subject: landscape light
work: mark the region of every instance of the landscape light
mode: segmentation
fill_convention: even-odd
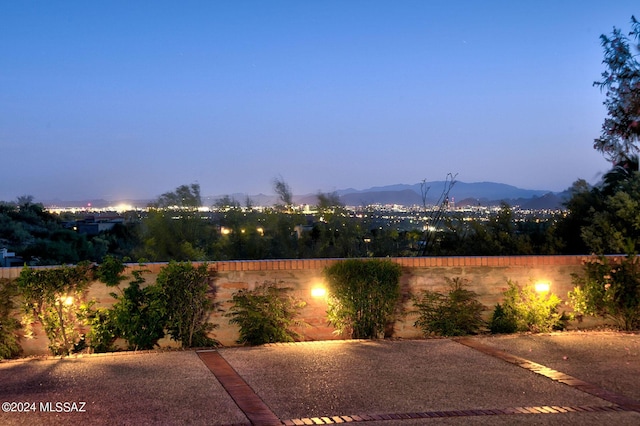
[[[322,297],[326,296],[326,289],[323,287],[314,287],[313,289],[312,287],[311,293],[312,297]]]
[[[70,306],[73,304],[74,300],[73,296],[61,296],[59,300],[66,306]]]
[[[536,292],[541,293],[545,293],[549,292],[550,288],[550,283],[545,281],[540,281],[535,284],[535,288]]]

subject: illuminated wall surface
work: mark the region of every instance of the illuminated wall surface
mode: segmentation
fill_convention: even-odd
[[[553,293],[566,302],[568,293],[573,287],[571,273],[582,273],[582,266],[585,256],[510,256],[506,257],[436,257],[394,258],[388,259],[402,265],[401,287],[404,298],[407,302],[403,305],[405,311],[412,311],[409,294],[418,294],[421,290],[447,291],[446,278],[462,277],[468,283],[468,289],[479,294],[479,301],[488,308],[484,313],[488,320],[496,303],[500,302],[509,279],[522,285],[535,285],[538,291]],[[229,301],[236,290],[251,289],[266,282],[275,282],[294,289],[293,295],[307,302],[299,318],[309,325],[295,329],[302,335],[304,340],[319,340],[338,339],[342,337],[333,333],[334,329],[328,325],[325,313],[326,307],[326,297],[323,273],[324,268],[338,261],[338,259],[310,259],[306,260],[278,260],[210,262],[210,267],[217,271],[215,281],[217,288],[216,300],[223,311],[227,311],[231,305]],[[224,345],[233,345],[238,337],[238,328],[228,324],[228,318],[223,316],[224,312],[215,312],[209,320],[219,326],[214,332],[216,338]],[[422,333],[413,326],[417,316],[409,315],[395,322],[393,337],[420,338]],[[26,354],[47,353],[47,338],[37,329],[37,338],[30,340],[22,339],[22,345]],[[108,307],[113,301],[106,286],[100,283],[93,283],[87,297],[98,300],[98,306]],[[158,273],[166,264],[155,263],[144,265],[151,273],[145,275],[148,284],[154,283]],[[0,278],[14,278],[19,275],[21,268],[0,268]],[[176,345],[168,339],[163,339],[161,345]],[[140,267],[131,264],[129,271]],[[569,305],[561,308],[569,310]],[[586,326],[594,323],[580,324]]]

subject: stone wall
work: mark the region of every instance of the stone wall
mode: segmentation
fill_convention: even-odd
[[[510,256],[506,257],[439,257],[389,258],[402,266],[401,285],[405,312],[411,312],[410,294],[416,294],[423,290],[445,291],[447,287],[445,278],[461,277],[468,283],[469,289],[478,293],[480,302],[487,307],[486,316],[489,317],[495,304],[501,301],[502,292],[507,289],[507,281],[512,280],[522,285],[542,281],[550,283],[550,291],[566,301],[568,292],[573,288],[571,275],[582,271],[583,256]],[[339,259],[223,261],[210,263],[210,267],[216,271],[217,301],[222,312],[214,312],[209,320],[219,326],[213,334],[223,345],[233,345],[238,337],[238,328],[229,324],[223,313],[229,310],[232,294],[239,289],[252,289],[265,282],[277,282],[294,289],[293,295],[306,301],[307,305],[301,313],[301,319],[308,325],[295,329],[307,340],[324,340],[340,338],[328,324],[325,313],[327,301],[322,297],[313,297],[310,292],[314,288],[324,286],[323,269],[338,261]],[[409,313],[395,323],[392,337],[407,338],[422,338],[420,331],[413,326],[416,316]],[[109,294],[110,290],[100,283],[92,283],[87,297],[97,299],[99,306],[110,306],[114,301]],[[36,339],[22,342],[26,354],[47,353],[47,339],[40,333]],[[151,273],[144,275],[149,284],[154,283],[158,273],[166,264],[155,263],[144,265]],[[14,278],[19,275],[21,268],[0,268],[0,278]],[[164,338],[161,345],[169,345],[174,343]],[[139,265],[129,265],[128,272],[139,267]]]

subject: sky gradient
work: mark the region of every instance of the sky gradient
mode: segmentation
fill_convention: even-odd
[[[600,34],[610,34],[614,26],[629,32],[631,15],[640,16],[638,0],[434,1],[204,1],[200,2],[36,1],[0,2],[0,201],[31,194],[36,200],[125,199],[154,198],[183,184],[200,183],[202,195],[274,193],[272,181],[281,176],[297,194],[443,179],[451,171],[463,182],[495,181],[529,189],[564,190],[580,177],[594,184],[610,165],[592,147],[605,117],[604,96],[593,84],[604,70]]]

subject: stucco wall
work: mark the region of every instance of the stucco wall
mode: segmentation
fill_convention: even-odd
[[[402,266],[401,285],[405,312],[411,311],[410,294],[416,294],[423,290],[445,291],[446,287],[446,278],[462,277],[468,283],[469,289],[478,293],[480,302],[487,307],[486,316],[489,317],[495,304],[499,302],[509,280],[524,284],[546,281],[551,284],[551,292],[566,300],[568,292],[573,288],[571,275],[582,271],[583,256],[512,256],[508,257],[443,257],[389,258]],[[326,322],[326,299],[311,296],[311,290],[324,284],[323,269],[340,260],[334,259],[314,259],[310,260],[276,260],[211,262],[210,267],[216,271],[217,302],[221,311],[214,312],[209,320],[218,326],[214,333],[216,338],[224,345],[233,345],[238,337],[238,328],[229,324],[224,312],[228,311],[233,293],[239,289],[252,289],[265,282],[277,282],[294,289],[292,294],[308,303],[301,313],[301,319],[308,325],[297,329],[305,340],[323,340],[340,338]],[[413,326],[417,316],[409,314],[395,322],[392,337],[409,338],[422,337],[420,331]],[[109,294],[110,290],[100,283],[92,283],[87,297],[96,299],[101,306],[109,306],[114,301]],[[47,353],[47,339],[40,332],[35,339],[22,341],[25,354]],[[166,264],[148,264],[143,267],[151,272],[145,275],[148,284],[154,283],[158,273]],[[0,278],[14,278],[19,275],[21,268],[0,268]],[[173,343],[164,338],[161,345],[169,345]],[[127,273],[141,266],[130,265]]]

